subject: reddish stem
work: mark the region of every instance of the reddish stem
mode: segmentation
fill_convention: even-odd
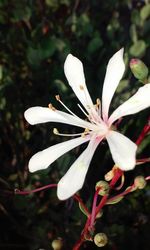
[[[112,197],[107,200],[109,202],[114,200],[118,198],[126,195],[132,191],[132,188],[133,190],[135,188],[135,184],[132,184],[130,187],[121,193]],[[150,180],[150,176],[149,176],[145,177],[146,182],[148,180]]]
[[[96,215],[99,213],[102,208],[106,203],[107,202],[108,194],[104,196],[103,197],[98,205],[96,209]]]
[[[122,175],[123,173],[123,171],[119,169],[116,169],[115,174],[109,185],[111,190],[115,185],[116,183]],[[106,203],[107,201],[108,195],[105,195],[102,199],[97,207],[96,214],[96,216],[101,209]]]
[[[27,195],[41,191],[51,188],[57,187],[57,184],[50,184],[45,186],[32,190],[27,190],[21,191],[17,189],[14,190],[15,194],[23,195]]]
[[[130,193],[135,186],[134,184],[131,186],[126,190],[119,194],[112,197],[107,200],[109,202],[121,197],[128,194],[129,193]]]
[[[150,119],[149,117],[148,122],[144,127],[138,138],[136,142],[137,145],[140,145],[143,140],[144,139],[146,134],[150,131]]]
[[[89,211],[85,204],[83,202],[79,195],[76,194],[72,197],[75,199],[79,202],[85,211],[86,211],[88,217],[90,215]]]
[[[74,250],[78,250],[82,244],[85,240],[86,236],[90,235],[90,230],[93,229],[93,225],[96,217],[99,212],[104,205],[105,205],[107,201],[108,195],[104,195],[97,207],[94,207],[94,211],[96,209],[95,213],[90,215],[81,234],[80,240],[76,243],[73,249]],[[123,172],[121,170],[117,169],[116,168],[116,172],[111,182],[110,183],[110,188],[113,188],[114,186],[121,176]],[[91,220],[92,218],[93,223],[92,225]],[[96,201],[96,197],[95,200],[92,201],[94,202]],[[93,215],[93,219],[92,217]]]
[[[94,223],[96,211],[96,206],[99,193],[99,192],[101,188],[100,187],[98,188],[97,189],[94,196],[92,210],[91,217],[90,228],[92,229]]]
[[[136,162],[139,163],[141,162],[142,163],[150,162],[150,156],[149,158],[137,159]]]

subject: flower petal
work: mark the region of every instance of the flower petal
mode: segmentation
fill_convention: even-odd
[[[136,163],[136,155],[137,145],[125,136],[115,131],[110,131],[106,138],[108,142],[112,156],[113,159],[115,163],[120,169],[125,171],[130,170],[134,168]]]
[[[108,63],[105,77],[104,82],[102,96],[102,109],[103,119],[106,121],[108,118],[109,106],[115,91],[123,75],[125,69],[125,65],[123,59],[123,48],[113,55],[113,56],[109,61]]]
[[[64,71],[69,84],[78,98],[85,108],[89,113],[93,112],[96,113],[94,107],[93,103],[86,86],[82,62],[77,58],[70,54],[69,54],[66,59],[64,66]]]
[[[112,114],[109,119],[109,123],[111,124],[119,118],[123,116],[130,115],[130,114],[134,114],[148,107],[150,107],[150,83],[148,84],[147,84],[142,87],[140,87],[138,91],[130,98],[116,109]]]
[[[85,138],[80,137],[78,138],[69,140],[65,142],[59,143],[48,148],[44,150],[39,152],[32,156],[29,162],[29,171],[32,172],[36,172],[34,171],[45,169],[52,163],[61,156],[67,152],[71,150],[81,144],[84,143],[89,140],[89,137],[85,137]]]
[[[103,138],[96,140],[95,137],[92,141],[92,138],[88,146],[73,164],[69,169],[66,174],[62,177],[58,184],[57,193],[57,195],[60,200],[64,200],[69,198],[82,188],[91,160],[96,149],[98,145]]]
[[[48,122],[56,122],[68,124],[76,126],[85,128],[94,129],[94,125],[93,125],[89,122],[83,120],[78,117],[76,117],[67,113],[61,111],[55,110],[49,109],[51,108],[42,107],[36,106],[38,107],[32,107],[26,110],[24,114],[25,118],[31,125]]]

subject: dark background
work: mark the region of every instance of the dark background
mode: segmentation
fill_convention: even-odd
[[[36,152],[56,143],[65,140],[52,134],[53,126],[65,132],[77,132],[76,128],[66,125],[46,124],[31,126],[24,120],[24,111],[31,106],[47,106],[51,101],[59,110],[60,106],[55,99],[55,95],[59,94],[67,106],[81,116],[76,104],[77,100],[67,83],[63,71],[64,61],[68,53],[72,53],[83,61],[88,88],[94,101],[97,97],[101,97],[101,91],[107,63],[109,58],[121,47],[125,48],[126,73],[117,90],[112,106],[112,110],[134,93],[141,84],[133,76],[129,68],[129,60],[136,57],[142,59],[148,66],[150,58],[150,5],[148,1],[116,0],[91,0],[71,0],[0,0],[0,250],[25,250],[51,249],[51,241],[60,236],[65,244],[63,249],[70,250],[79,237],[85,222],[85,217],[79,209],[77,203],[71,199],[65,202],[60,202],[57,198],[55,189],[28,196],[20,196],[14,195],[14,189],[33,189],[51,183],[57,183],[61,177],[84,148],[84,145],[74,150],[62,157],[46,170],[32,174],[28,173],[28,162],[31,156]],[[96,223],[96,233],[101,232],[106,233],[109,239],[109,244],[103,249],[122,250],[130,249],[135,250],[150,250],[149,236],[150,228],[149,222],[150,200],[150,190],[147,184],[146,189],[129,194],[124,200],[115,205],[105,206],[102,218]],[[104,175],[112,168],[113,164],[107,143],[103,142],[99,147],[92,162],[83,188],[80,193],[82,198],[90,206],[93,197],[95,182],[104,179]],[[135,142],[140,132],[147,121],[149,113],[148,109],[136,115],[125,117],[119,127],[120,131]],[[137,167],[134,171],[126,173],[124,189],[134,181],[134,177],[138,175],[149,176],[149,163]],[[149,137],[147,136],[139,148],[137,158],[149,157]],[[81,249],[98,249],[92,242],[86,242]]]

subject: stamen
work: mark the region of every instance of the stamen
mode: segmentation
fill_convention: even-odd
[[[57,187],[57,184],[49,184],[47,185],[46,185],[42,187],[36,188],[38,189],[30,190],[25,190],[21,191],[17,189],[14,190],[14,193],[20,195],[27,195],[41,191],[51,188]]]
[[[78,106],[87,118],[89,119],[89,116],[81,106],[80,104],[77,104]]]
[[[56,111],[56,108],[50,103],[49,105],[48,103],[48,108],[54,111]]]
[[[88,112],[94,121],[94,116],[93,115],[95,114],[92,114],[93,108],[93,106],[92,108],[89,104],[88,106],[89,100],[87,99],[89,99],[86,89],[84,86],[85,85],[80,84],[82,85],[79,85],[79,89],[82,91],[83,91],[85,97],[86,103],[87,103],[85,107]]]
[[[96,101],[96,109],[99,116],[100,118],[101,114],[101,102],[99,98],[97,98]]]
[[[84,86],[82,85],[78,86],[80,87],[80,90],[84,90]]]
[[[101,104],[101,102],[99,98],[97,98],[96,101],[97,106],[99,107]]]
[[[99,123],[95,121],[92,117],[89,117],[91,116],[87,114],[81,106],[80,104],[77,104],[78,106],[84,114],[92,124],[100,125],[99,124]],[[90,108],[90,107],[89,106],[89,108]]]
[[[87,127],[85,130],[81,135],[82,138],[83,136],[83,139],[86,135],[90,133],[90,131]]]
[[[59,132],[57,128],[54,128],[53,131],[54,134],[57,135],[59,134]]]
[[[83,136],[84,133],[84,136],[89,133],[86,131],[85,131],[81,133],[71,134],[67,134],[59,133],[58,129],[56,127],[55,129],[54,127],[53,132],[55,135],[64,136],[70,137],[79,136]],[[85,128],[85,130],[86,130],[86,129]],[[88,131],[89,131],[89,130],[88,129]]]
[[[56,95],[55,97],[58,102],[60,102],[63,107],[70,113],[74,116],[78,118],[66,105],[62,102],[59,95]]]

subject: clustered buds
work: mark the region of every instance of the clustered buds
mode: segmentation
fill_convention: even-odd
[[[141,81],[145,81],[147,79],[148,75],[148,67],[139,59],[138,59],[134,58],[136,59],[131,59],[130,63],[130,67],[132,72],[135,77],[136,78]]]
[[[144,177],[142,176],[137,176],[134,180],[134,184],[136,188],[141,189],[145,188],[146,184],[146,181]]]
[[[97,182],[95,187],[96,191],[98,188],[99,190],[98,194],[102,196],[107,195],[108,194],[110,189],[109,185],[106,181],[102,181],[102,180],[98,182]]]
[[[97,233],[94,237],[94,243],[95,243],[97,247],[103,247],[107,244],[108,240],[108,239],[105,233]]]

